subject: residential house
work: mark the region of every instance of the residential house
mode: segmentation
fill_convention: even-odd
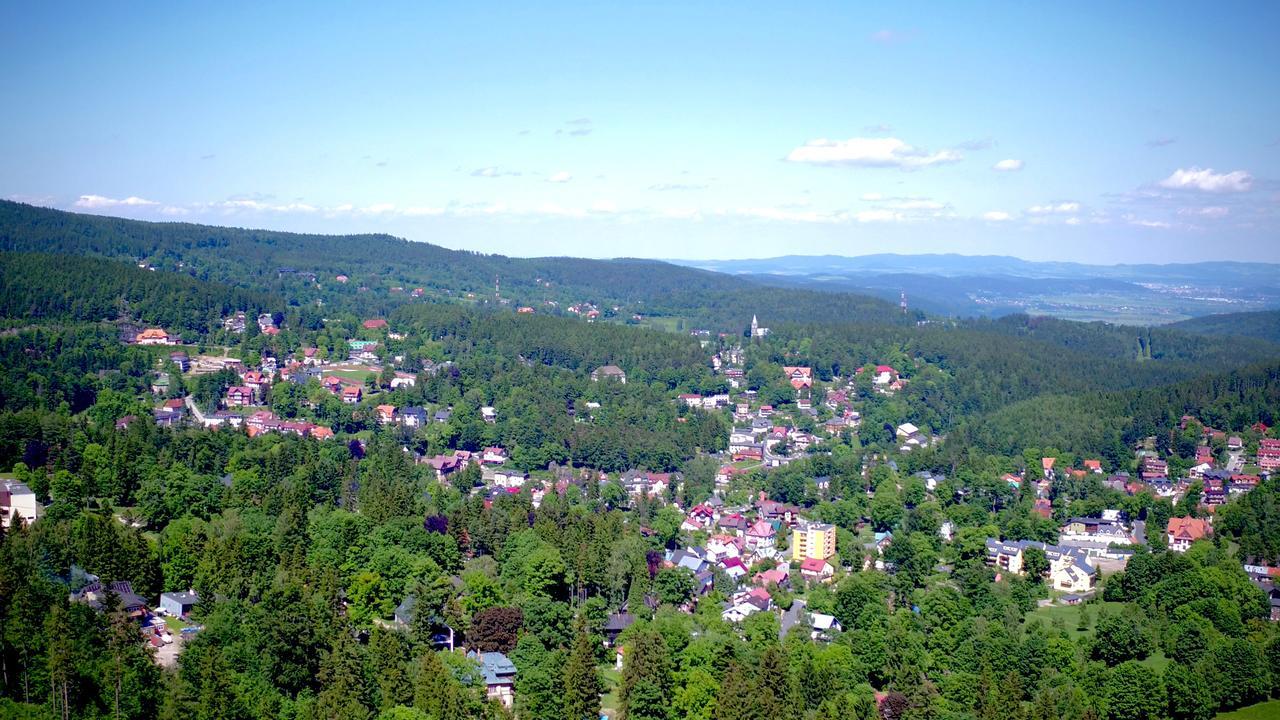
[[[784,371],[785,377],[795,390],[799,390],[811,388],[813,384],[812,368],[807,367],[785,366]]]
[[[487,465],[500,465],[506,462],[508,458],[508,453],[504,448],[496,446],[485,447],[482,452],[481,459],[481,463]]]
[[[1259,441],[1259,447],[1257,455],[1257,463],[1261,470],[1270,473],[1280,469],[1280,439],[1264,438]]]
[[[729,558],[739,558],[745,547],[745,542],[740,538],[728,535],[718,534],[710,537],[705,546],[705,557],[710,562],[721,562]]]
[[[173,345],[178,344],[177,339],[169,334],[164,330],[160,328],[146,328],[135,336],[135,342],[139,345]]]
[[[1096,586],[1097,572],[1086,552],[1080,549],[1049,545],[1033,541],[1003,541],[987,538],[986,543],[987,563],[1011,573],[1022,575],[1025,549],[1032,547],[1041,548],[1050,564],[1048,578],[1053,588],[1067,592],[1088,592]]]
[[[89,584],[70,595],[70,601],[84,603],[96,611],[101,612],[105,611],[107,594],[112,593],[117,597],[120,609],[130,617],[139,620],[148,614],[148,607],[144,598],[134,592],[130,582],[126,581],[109,582],[106,589],[96,577],[90,576],[92,580]]]
[[[757,586],[766,588],[771,584],[783,588],[788,586],[790,577],[789,568],[784,564],[779,564],[775,568],[757,573],[752,579],[752,583]]]
[[[606,365],[598,368],[591,373],[591,378],[593,381],[608,380],[615,380],[624,384],[626,383],[626,374],[622,369],[615,365]]]
[[[811,638],[815,640],[825,640],[830,639],[835,635],[842,632],[842,627],[837,619],[832,615],[814,612],[810,614]]]
[[[775,539],[776,531],[772,524],[763,520],[758,520],[747,529],[745,535],[748,547],[760,552],[773,550],[775,546]]]
[[[39,503],[33,490],[25,484],[14,480],[0,480],[0,527],[9,527],[15,517],[20,517],[25,525],[29,525],[37,520],[43,512],[43,506]]]
[[[1103,518],[1096,518],[1076,517],[1069,520],[1060,530],[1061,534],[1065,536],[1075,536],[1085,539],[1103,542],[1125,544],[1131,543],[1133,539],[1127,529],[1117,521]]]
[[[426,409],[420,406],[412,406],[404,408],[400,412],[400,422],[407,427],[412,428],[421,428],[427,424],[427,413]]]
[[[1202,503],[1207,506],[1211,507],[1223,505],[1227,502],[1229,494],[1227,486],[1223,479],[1219,477],[1210,477],[1206,475],[1203,480],[1203,488]]]
[[[367,319],[362,324],[362,328],[369,330],[376,330],[388,328],[388,323],[385,319],[379,318]]]
[[[456,455],[437,455],[425,461],[437,472],[437,477],[440,481],[444,481],[448,476],[462,469],[465,465],[465,461]]]
[[[1168,472],[1167,463],[1153,456],[1147,455],[1142,458],[1139,473],[1139,477],[1144,480],[1148,480],[1160,477],[1168,477]]]
[[[826,582],[830,580],[834,573],[834,568],[830,563],[823,559],[813,558],[806,558],[801,562],[800,569],[801,575],[806,581],[815,582]]]
[[[602,630],[604,637],[604,642],[607,647],[614,646],[619,635],[632,625],[636,619],[634,615],[624,612],[610,614],[603,625]]]
[[[486,687],[486,695],[488,699],[499,701],[504,707],[510,709],[514,704],[514,683],[517,672],[515,665],[501,652],[487,652],[479,653],[472,651],[467,655],[479,663]]]
[[[193,589],[185,592],[166,592],[161,594],[159,609],[163,613],[176,618],[186,618],[194,606],[199,603],[199,596]]]
[[[243,385],[260,395],[270,383],[270,378],[260,371],[254,370],[248,370],[242,374]]]
[[[1056,458],[1046,457],[1042,459],[1042,470],[1044,477],[1051,480],[1055,478],[1055,470]]]
[[[361,387],[357,386],[344,386],[341,391],[341,399],[343,403],[352,405],[361,403],[363,397],[363,392]]]
[[[485,466],[482,470],[482,482],[487,486],[491,486],[509,490],[519,490],[529,481],[528,472],[504,468],[500,466]]]
[[[898,373],[893,367],[886,365],[878,365],[875,370],[872,382],[876,385],[888,385],[898,380]]]
[[[484,406],[480,408],[481,417],[484,422],[490,424],[496,424],[496,409],[491,406]]]
[[[412,374],[398,371],[396,371],[393,378],[389,384],[392,390],[416,386],[416,376]]]
[[[170,354],[169,359],[180,371],[185,373],[189,370],[191,365],[189,357],[185,351],[178,351]]]
[[[250,388],[246,386],[233,386],[227,389],[225,400],[226,407],[237,407],[250,406],[254,404],[254,391]]]
[[[379,423],[383,425],[388,425],[397,422],[398,418],[398,410],[396,406],[388,404],[380,404],[375,409],[376,415]]]
[[[1190,517],[1173,517],[1168,520],[1166,533],[1168,548],[1174,552],[1185,552],[1194,541],[1207,537],[1212,531],[1210,524],[1206,520]]]
[[[223,320],[223,326],[225,330],[237,334],[243,334],[246,328],[247,318],[245,312],[237,312]]]
[[[1260,481],[1260,476],[1251,474],[1234,474],[1229,478],[1230,486],[1230,493],[1237,494],[1247,492],[1257,487]]]
[[[748,574],[748,569],[740,557],[727,557],[719,561],[720,566],[729,577],[735,581],[739,581]]]

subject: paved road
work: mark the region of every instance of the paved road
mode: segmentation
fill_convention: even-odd
[[[201,426],[205,426],[205,416],[193,401],[192,396],[189,395],[184,398],[184,402],[186,406]]]

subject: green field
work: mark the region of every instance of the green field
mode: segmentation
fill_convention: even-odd
[[[1215,716],[1215,720],[1277,720],[1280,716],[1280,700],[1272,700],[1232,711],[1219,714]]]
[[[330,375],[362,383],[372,374],[377,375],[377,371],[368,368],[360,369],[330,369],[326,368],[323,375]]]

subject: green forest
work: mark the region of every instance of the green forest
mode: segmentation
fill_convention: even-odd
[[[469,254],[383,236],[360,236],[361,254],[335,252],[353,239],[83,216],[0,202],[0,478],[30,488],[43,511],[33,524],[17,519],[0,534],[0,718],[461,720],[465,718],[703,720],[1201,720],[1280,696],[1280,635],[1267,592],[1251,581],[1243,566],[1280,564],[1280,479],[1273,475],[1208,511],[1195,484],[1177,499],[1105,483],[1111,473],[1137,475],[1146,446],[1183,477],[1203,450],[1227,459],[1229,433],[1252,455],[1280,424],[1280,348],[1252,315],[1179,328],[1138,328],[1017,316],[988,321],[930,317],[856,295],[780,289],[650,261],[526,260]],[[988,563],[986,539],[1055,543],[1065,523],[1107,510],[1146,524],[1085,602],[1070,604],[1035,573],[1004,572]],[[737,579],[719,564],[705,579],[668,559],[719,532],[685,523],[706,502],[761,518],[771,502],[835,531],[830,579],[808,578],[787,550],[798,528],[774,516],[778,558],[763,554]],[[332,439],[152,421],[167,400],[213,411],[245,374],[181,371],[171,352],[234,359],[277,376],[250,408],[222,408],[242,420],[259,411],[332,429]],[[165,619],[178,642],[154,650],[114,588],[98,606],[72,600],[91,576],[128,586],[153,607],[162,593],[193,591],[200,599],[187,620]],[[785,463],[735,461],[728,450],[733,429],[770,417],[787,437],[772,448]],[[500,488],[474,463],[446,477],[426,460],[499,447],[508,455],[502,470],[529,475],[525,484]],[[1181,553],[1165,549],[1165,525],[1171,517],[1213,520],[1213,533]],[[483,660],[450,647],[504,655],[515,667],[510,708],[494,696]],[[732,620],[724,613],[761,574],[782,565],[791,579],[759,585],[769,609]],[[183,347],[130,345],[127,330],[148,325],[183,335]],[[307,350],[330,364],[293,382],[278,376]],[[423,409],[425,426],[383,422],[378,406]],[[341,371],[365,396],[345,403],[322,380]],[[633,314],[680,318],[680,332],[638,327]],[[377,344],[378,365],[348,363],[352,342]],[[610,309],[595,323],[563,311],[579,301]],[[917,425],[930,442],[903,452],[901,424]],[[798,393],[783,369],[811,367],[814,385]],[[634,492],[635,476],[671,479],[659,492]],[[727,405],[695,410],[680,396],[731,398]],[[902,382],[891,391],[871,378],[888,365]],[[772,329],[766,337],[742,336],[753,314]],[[1039,499],[1048,457],[1063,470]],[[712,360],[741,356],[734,382]],[[626,382],[592,376],[605,365],[625,370]],[[805,450],[785,451],[800,436],[821,437]],[[248,318],[243,333],[223,324],[237,312]],[[496,275],[508,302],[488,302]],[[1092,458],[1106,473],[1071,473]],[[262,332],[255,318],[265,313],[278,331]]]

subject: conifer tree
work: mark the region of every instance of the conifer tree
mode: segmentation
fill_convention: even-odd
[[[599,717],[601,684],[595,661],[595,645],[590,634],[586,631],[585,623],[580,620],[574,642],[564,673],[564,711],[563,716],[569,720],[595,720]]]

